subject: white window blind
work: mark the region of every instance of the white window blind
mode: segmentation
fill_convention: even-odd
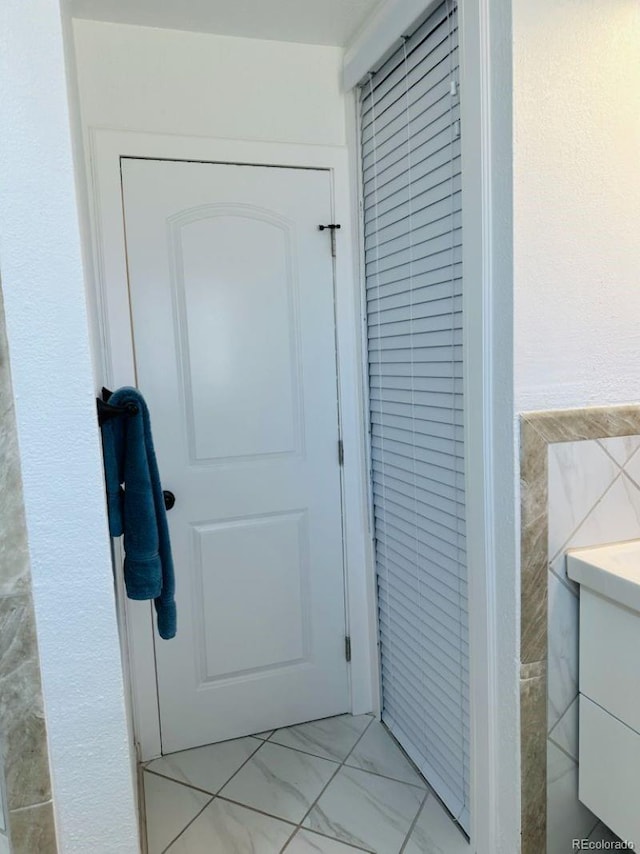
[[[469,822],[468,618],[466,573],[462,361],[461,179],[457,9],[454,0],[439,4],[414,34],[363,85],[361,91],[361,124],[371,441],[384,721],[465,830]]]

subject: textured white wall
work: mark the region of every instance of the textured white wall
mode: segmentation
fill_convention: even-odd
[[[631,0],[514,0],[514,233],[516,410],[612,404],[640,400],[640,1]]]
[[[345,145],[345,100],[340,91],[342,50],[337,48],[237,38],[81,20],[75,20],[74,27],[82,113],[85,125],[185,135],[269,140],[322,145]]]
[[[95,410],[71,145],[59,0],[4,0],[0,7],[0,186],[0,256],[20,446],[35,605],[60,852],[129,854],[139,850],[130,767],[119,644],[116,624],[109,542],[106,526],[101,457]]]

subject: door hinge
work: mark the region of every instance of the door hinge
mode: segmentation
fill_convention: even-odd
[[[345,636],[345,657],[347,662],[351,662],[352,655],[351,650],[351,640],[350,636]]]
[[[344,444],[342,439],[338,439],[338,461],[340,466],[344,466]]]

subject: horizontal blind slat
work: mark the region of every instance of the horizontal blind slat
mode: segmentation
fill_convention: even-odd
[[[382,675],[392,684],[385,708],[392,707],[401,698],[409,719],[415,722],[419,721],[423,728],[432,731],[436,737],[437,744],[429,745],[435,753],[452,764],[457,763],[464,752],[464,724],[461,714],[454,714],[448,708],[446,715],[444,711],[449,702],[435,690],[427,695],[419,689],[420,678],[410,678],[421,671],[420,662],[412,662],[400,654],[404,646],[404,641],[390,634],[390,640],[382,655]]]
[[[458,45],[449,43],[451,35],[455,36],[457,32],[457,21],[451,20],[451,28],[446,21],[439,27],[408,56],[406,64],[401,58],[403,51],[402,47],[386,66],[396,63],[396,67],[384,79],[363,88],[364,98],[361,102],[361,113],[363,130],[374,124],[378,117],[382,118],[386,112],[400,101],[404,103],[407,86],[410,92],[425,76],[438,71],[442,65],[447,69],[452,65],[457,66]]]

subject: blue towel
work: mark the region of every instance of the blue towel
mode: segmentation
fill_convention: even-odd
[[[109,399],[109,404],[120,406],[133,402],[138,408],[138,415],[126,415],[108,420],[102,426],[103,445],[110,533],[112,537],[124,536],[124,578],[128,597],[137,600],[154,599],[159,634],[164,639],[174,638],[176,632],[175,577],[164,500],[152,438],[148,408],[140,392],[134,388],[124,387],[114,392]]]

